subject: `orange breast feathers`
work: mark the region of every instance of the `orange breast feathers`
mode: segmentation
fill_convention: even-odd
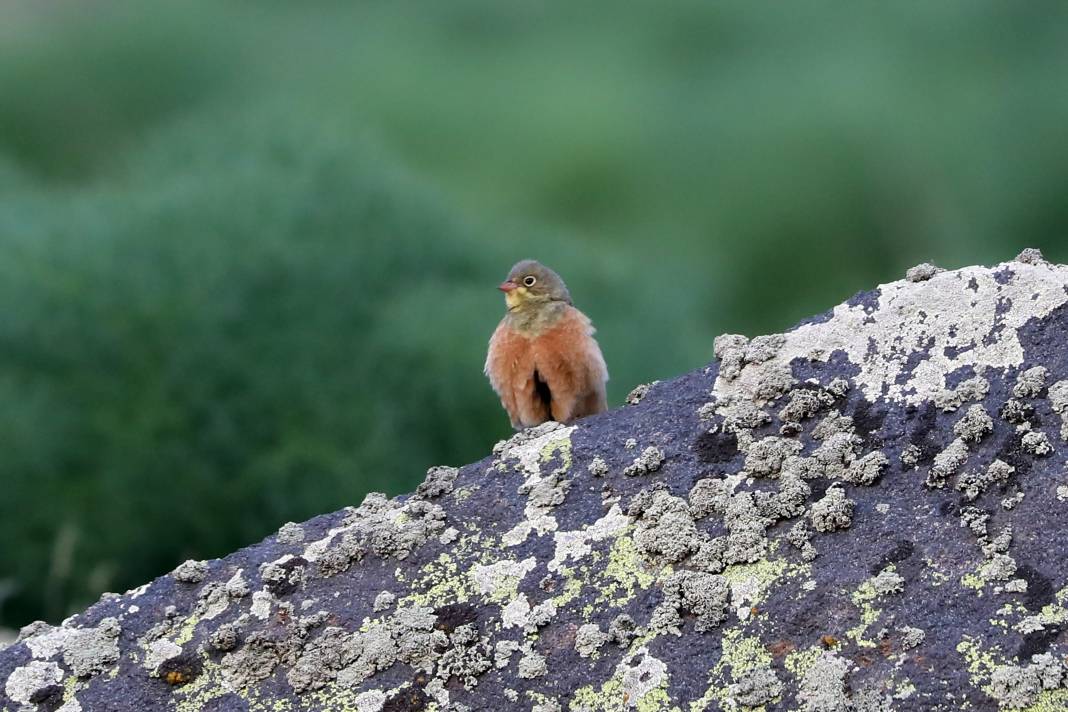
[[[605,384],[608,379],[607,369],[599,347],[593,336],[595,331],[589,319],[574,307],[568,306],[564,314],[555,324],[535,335],[526,335],[512,328],[507,317],[499,324],[490,341],[485,372],[516,428],[529,427],[551,420],[568,423],[578,418],[607,410]]]

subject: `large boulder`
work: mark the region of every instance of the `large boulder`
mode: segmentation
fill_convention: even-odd
[[[433,468],[416,494],[391,500],[372,494],[361,505],[282,528],[276,535],[218,561],[184,563],[169,575],[122,595],[110,595],[58,627],[35,623],[0,655],[0,709],[99,712],[114,710],[384,710],[799,710],[812,711],[1068,709],[1068,542],[1068,474],[1065,470],[1068,406],[1068,270],[1028,250],[1011,264],[946,271],[924,266],[777,336],[717,338],[715,363],[682,377],[636,389],[625,408],[566,426],[552,423],[519,433],[483,461],[460,468]]]

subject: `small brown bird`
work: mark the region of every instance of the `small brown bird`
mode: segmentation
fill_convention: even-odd
[[[515,265],[499,288],[505,295],[507,312],[491,338],[484,370],[516,429],[534,426],[552,420],[564,423],[607,410],[605,386],[608,376],[603,356],[593,335],[595,331],[588,317],[574,307],[566,285],[554,271],[533,260],[523,260]]]

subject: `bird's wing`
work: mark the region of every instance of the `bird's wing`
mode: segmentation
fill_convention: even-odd
[[[575,414],[578,417],[607,411],[607,403],[606,384],[609,378],[606,364],[598,343],[593,337],[593,328],[591,324],[587,342],[587,375],[589,387],[585,403],[580,405],[583,411]]]
[[[503,320],[491,338],[484,371],[509,415],[513,426],[517,428],[539,424],[550,418],[549,402],[551,395],[545,382],[536,371],[528,340],[516,334]]]
[[[592,400],[599,402],[603,401],[604,383],[607,378],[607,371],[599,348],[592,336],[593,328],[588,318],[580,311],[571,307],[559,323],[535,341],[534,360],[537,372],[551,394],[550,408],[554,421],[569,422],[577,417],[590,414],[588,404]],[[601,408],[590,412],[600,412]]]
[[[484,371],[493,389],[498,395],[514,426],[518,426],[518,414],[513,390],[510,385],[510,376],[514,368],[514,353],[515,349],[510,331],[503,320],[494,332],[490,339]]]

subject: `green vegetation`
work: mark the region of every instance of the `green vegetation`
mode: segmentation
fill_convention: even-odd
[[[187,558],[216,556],[258,539],[284,523],[358,502],[367,490],[409,491],[430,464],[471,462],[507,433],[507,422],[481,373],[485,344],[503,306],[493,287],[517,258],[536,257],[557,268],[599,328],[616,404],[633,385],[707,363],[715,333],[775,331],[925,259],[948,266],[1005,260],[1027,245],[1068,260],[1068,90],[1068,5],[983,2],[768,6],[751,3],[528,4],[465,0],[419,4],[305,2],[43,4],[24,0],[0,7],[0,501],[0,626],[61,617],[104,591],[136,585]]]

